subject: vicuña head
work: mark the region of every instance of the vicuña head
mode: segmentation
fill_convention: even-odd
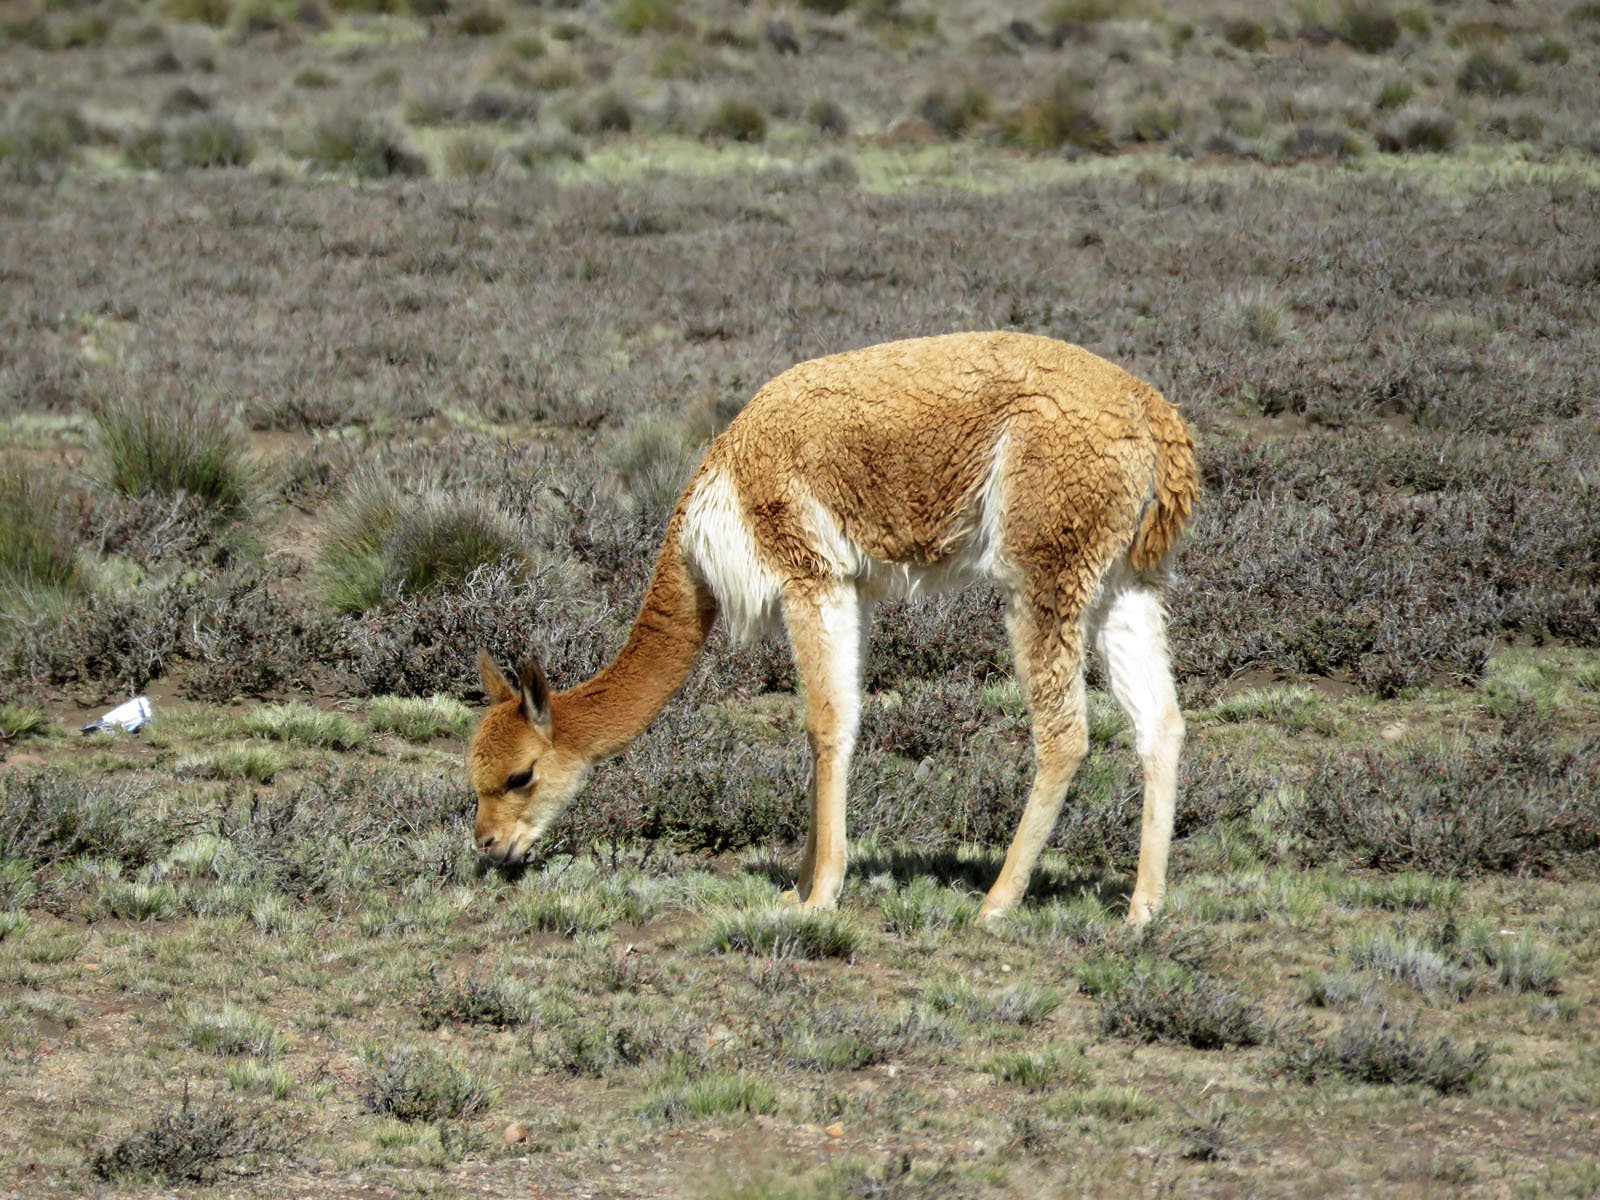
[[[528,857],[538,839],[572,799],[581,784],[587,765],[581,757],[558,748],[551,718],[550,689],[538,664],[529,660],[523,667],[516,687],[485,652],[479,659],[482,681],[491,706],[473,739],[469,767],[470,778],[479,798],[475,831],[476,849],[498,862],[518,862]]]
[[[516,685],[486,657],[481,670],[491,705],[471,743],[468,768],[478,794],[477,845],[496,861],[522,861],[579,788],[588,766],[638,737],[681,686],[720,611],[735,638],[754,635],[782,618],[804,688],[813,767],[810,828],[792,896],[813,908],[833,907],[844,877],[846,776],[859,724],[861,668],[874,601],[895,592],[988,578],[1007,594],[1007,627],[1033,723],[1035,772],[1022,819],[981,915],[994,918],[1019,902],[1088,744],[1083,673],[1087,646],[1099,652],[1113,694],[1128,716],[1144,775],[1144,834],[1128,919],[1142,924],[1163,902],[1183,727],[1170,668],[1158,585],[1199,490],[1192,442],[1180,416],[1153,388],[1089,352],[1051,339],[1016,333],[967,333],[886,344],[800,364],[767,383],[713,444],[669,520],[655,574],[625,647],[597,676],[553,693],[536,663],[524,665]]]

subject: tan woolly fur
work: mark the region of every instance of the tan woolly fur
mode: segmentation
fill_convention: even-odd
[[[500,862],[521,860],[576,793],[589,766],[637,738],[680,688],[720,612],[734,636],[747,637],[782,619],[803,686],[813,768],[810,827],[792,898],[816,909],[834,906],[844,877],[846,776],[859,722],[862,665],[872,604],[883,596],[987,578],[1003,589],[1017,673],[1032,716],[1035,774],[1018,830],[982,911],[990,919],[1018,904],[1088,744],[1083,675],[1085,646],[1095,645],[1115,697],[1128,716],[1145,777],[1141,852],[1128,920],[1141,925],[1162,906],[1184,729],[1169,663],[1159,583],[1199,492],[1193,443],[1181,416],[1154,388],[1086,350],[1046,337],[991,331],[892,342],[799,364],[768,382],[712,445],[669,520],[655,574],[625,647],[595,678],[555,693],[532,661],[514,682],[485,656],[480,665],[491,705],[471,742],[467,767],[479,800],[475,835],[480,851]]]

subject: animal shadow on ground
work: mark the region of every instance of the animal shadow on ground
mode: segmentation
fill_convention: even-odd
[[[859,880],[887,875],[900,887],[920,877],[931,877],[944,886],[961,884],[980,896],[988,891],[1003,864],[1003,853],[964,854],[956,851],[917,851],[890,848],[866,850],[851,860],[851,869]],[[1093,895],[1109,908],[1125,907],[1133,890],[1131,877],[1110,873],[1060,870],[1042,862],[1035,870],[1025,898],[1035,903]],[[785,889],[794,886],[798,855],[793,863],[781,855],[763,855],[761,859],[746,866],[745,873],[763,878]]]

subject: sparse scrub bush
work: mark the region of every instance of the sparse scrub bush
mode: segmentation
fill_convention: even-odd
[[[468,37],[489,37],[499,34],[506,28],[506,17],[503,7],[494,0],[469,0],[451,7],[451,24],[457,34]]]
[[[163,14],[174,20],[209,25],[218,28],[225,27],[232,18],[234,0],[162,0],[160,7]]]
[[[656,839],[685,852],[700,850],[724,851],[788,840],[805,833],[797,799],[804,794],[808,760],[800,743],[775,743],[741,736],[726,726],[710,725],[692,712],[669,713],[631,749],[628,756],[597,768],[586,802],[563,817],[563,828],[576,844]]]
[[[76,105],[46,96],[30,95],[15,101],[7,111],[4,122],[0,127],[0,166],[27,175],[34,175],[67,161],[89,138],[89,128]]]
[[[510,561],[472,572],[458,588],[429,590],[421,595],[402,597],[349,622],[331,656],[345,690],[353,694],[429,695],[438,692],[470,693],[478,689],[477,651],[484,647],[515,662],[528,653],[529,628],[540,630],[539,654],[549,676],[557,681],[586,677],[599,667],[604,651],[615,646],[615,635],[601,617],[574,614],[562,588],[550,586],[550,573],[530,577],[520,564]],[[666,762],[655,764],[664,771],[683,772],[717,769],[708,764]],[[624,772],[634,769],[625,760],[601,770]],[[639,814],[630,808],[626,819],[639,820]]]
[[[167,1186],[211,1183],[220,1178],[258,1175],[278,1159],[292,1152],[296,1139],[284,1124],[264,1110],[213,1102],[193,1103],[186,1087],[181,1105],[158,1113],[148,1124],[137,1127],[116,1141],[91,1153],[88,1164],[96,1178],[117,1183],[143,1183],[155,1180]]]
[[[1279,1058],[1280,1069],[1308,1083],[1330,1075],[1361,1083],[1426,1086],[1444,1095],[1468,1091],[1479,1081],[1491,1055],[1491,1047],[1481,1042],[1464,1051],[1453,1039],[1443,1035],[1432,1041],[1417,1035],[1412,1024],[1393,1025],[1384,1017],[1358,1016],[1351,1018],[1331,1041],[1290,1046]]]
[[[474,178],[492,174],[502,162],[499,148],[493,139],[479,134],[465,133],[451,138],[445,142],[443,154],[445,167],[448,174],[455,177]]]
[[[1449,909],[1457,900],[1461,891],[1459,879],[1441,878],[1420,871],[1408,870],[1390,877],[1377,879],[1354,878],[1344,881],[1338,890],[1341,902],[1393,910]]]
[[[384,178],[392,176],[413,176],[426,174],[426,164],[386,122],[352,111],[324,115],[289,139],[289,151],[308,161],[315,169],[333,172],[348,172],[360,178]]]
[[[1002,620],[1003,603],[996,590],[978,587],[912,601],[892,601],[881,606],[875,613],[871,645],[867,649],[866,687],[869,692],[906,689],[910,681],[955,676],[970,680],[1011,672],[1012,664]]]
[[[1391,80],[1384,83],[1375,102],[1375,107],[1380,110],[1390,110],[1402,108],[1412,100],[1415,94],[1414,84],[1407,80]]]
[[[603,1078],[620,1068],[637,1066],[658,1057],[682,1052],[684,1039],[642,1018],[630,1018],[618,1012],[610,1012],[595,1018],[575,1014],[557,1023],[545,1040],[542,1057],[546,1065],[572,1075]]]
[[[1066,1116],[1086,1116],[1119,1124],[1130,1124],[1157,1115],[1159,1106],[1136,1088],[1101,1084],[1082,1093],[1068,1094],[1053,1104],[1054,1110]]]
[[[1312,1007],[1336,1009],[1344,1009],[1358,1006],[1369,1006],[1376,1001],[1376,988],[1370,981],[1365,982],[1352,973],[1344,971],[1314,972],[1306,977],[1303,995],[1304,1002]]]
[[[668,33],[679,32],[689,27],[680,10],[680,0],[619,0],[612,11],[612,19],[623,32],[636,36],[648,33]]]
[[[370,1052],[361,1103],[369,1111],[408,1122],[434,1122],[466,1118],[490,1108],[496,1099],[495,1091],[464,1068],[431,1048],[402,1046],[383,1052]]]
[[[1559,39],[1546,36],[1529,43],[1524,50],[1524,56],[1528,62],[1538,65],[1563,65],[1570,61],[1572,52],[1569,44]]]
[[[243,1060],[228,1064],[225,1073],[232,1091],[248,1093],[264,1093],[275,1100],[286,1100],[294,1093],[295,1078],[287,1068],[277,1064],[266,1064],[251,1060]]]
[[[523,981],[497,976],[486,979],[464,979],[450,986],[431,979],[420,1006],[420,1018],[425,1029],[435,1029],[447,1023],[475,1024],[501,1028],[513,1028],[536,1024],[541,1020],[540,998],[536,989]]]
[[[1312,690],[1299,684],[1266,688],[1254,688],[1217,701],[1197,715],[1200,719],[1229,724],[1260,720],[1271,721],[1293,731],[1300,731],[1308,726],[1310,714],[1318,705]]]
[[[1514,938],[1494,934],[1484,930],[1468,939],[1469,950],[1494,969],[1499,984],[1514,994],[1532,993],[1549,995],[1558,992],[1561,977],[1568,965],[1564,953],[1539,945],[1528,932]]]
[[[1377,931],[1357,935],[1350,944],[1349,957],[1353,966],[1387,979],[1404,983],[1425,994],[1440,992],[1457,1001],[1465,999],[1477,984],[1475,974],[1438,949],[1420,943],[1400,933]]]
[[[805,119],[825,138],[841,138],[849,132],[850,124],[848,115],[843,107],[835,100],[826,98],[810,102],[805,111]]]
[[[174,771],[181,777],[241,780],[259,783],[269,783],[289,765],[289,759],[283,752],[272,746],[254,744],[244,744],[228,747],[179,762]]]
[[[978,907],[975,897],[943,886],[927,876],[919,876],[907,884],[886,893],[878,901],[888,931],[900,936],[929,935],[968,925],[976,918]]]
[[[663,523],[677,500],[694,469],[696,448],[691,433],[680,421],[658,413],[647,413],[629,421],[612,457],[629,495],[640,505],[642,515],[653,523]]]
[[[1221,31],[1224,40],[1229,44],[1239,49],[1253,52],[1265,49],[1268,42],[1268,29],[1259,21],[1248,17],[1236,16],[1224,21]]]
[[[215,589],[189,599],[183,615],[186,622],[179,650],[188,667],[183,676],[183,694],[192,698],[221,701],[285,691],[308,691],[334,644],[335,632],[326,613],[280,592],[247,569],[219,580]]]
[[[1093,23],[1116,19],[1124,16],[1130,6],[1126,0],[1058,0],[1049,11],[1049,19],[1052,24],[1073,23]]]
[[[1563,750],[1515,731],[1507,736],[1474,737],[1442,747],[1420,745],[1323,757],[1313,769],[1305,804],[1290,814],[1295,831],[1322,854],[1332,851],[1345,854],[1365,866],[1388,869],[1414,868],[1446,876],[1479,871],[1524,871],[1593,851],[1600,843],[1600,758],[1593,749]]]
[[[563,160],[575,162],[584,162],[586,154],[581,142],[570,134],[558,132],[531,136],[510,146],[508,152],[512,159],[527,170],[535,170],[546,164]]]
[[[94,907],[96,915],[135,921],[158,921],[170,919],[178,912],[179,903],[177,891],[173,885],[165,882],[127,881],[108,878],[102,885]]]
[[[1369,54],[1381,54],[1391,49],[1400,41],[1401,25],[1394,13],[1385,5],[1364,0],[1346,4],[1339,16],[1336,27],[1337,36],[1348,45]]]
[[[1009,140],[1033,151],[1057,151],[1067,148],[1078,150],[1099,151],[1110,149],[1111,141],[1105,125],[1093,104],[1093,91],[1086,82],[1076,77],[1063,75],[1057,78],[1050,86],[1001,119],[1001,128]]]
[[[124,141],[122,150],[134,167],[158,170],[207,169],[247,165],[254,158],[255,146],[252,136],[231,117],[220,113],[204,112],[170,121],[136,133]]]
[[[1412,152],[1447,152],[1455,146],[1458,136],[1458,125],[1453,115],[1442,110],[1425,110],[1413,112],[1402,112],[1396,119],[1379,130],[1378,141],[1380,148],[1391,153]]]
[[[966,978],[943,978],[931,983],[926,992],[927,1003],[937,1012],[953,1013],[974,1024],[1004,1023],[1024,1026],[1038,1024],[1055,1012],[1065,998],[1057,990],[1024,983],[999,993],[982,993]]]
[[[917,105],[917,114],[944,137],[957,138],[968,132],[990,113],[990,100],[987,90],[978,85],[969,83],[961,86],[937,86],[924,93]]]
[[[10,771],[0,776],[0,860],[13,859],[41,866],[83,856],[110,860],[135,868],[159,859],[180,838],[184,826],[180,817],[156,814],[148,800],[148,786],[112,776],[85,780],[54,771],[32,774]]]
[[[1289,307],[1282,298],[1267,290],[1258,289],[1232,298],[1224,310],[1224,325],[1238,336],[1258,346],[1265,347],[1279,347],[1292,336],[1293,328]]]
[[[767,131],[767,114],[761,107],[752,101],[736,97],[724,97],[716,106],[701,127],[702,138],[751,143],[764,141]]]
[[[1478,93],[1495,97],[1505,97],[1519,94],[1526,90],[1526,84],[1520,70],[1512,63],[1505,61],[1490,49],[1480,49],[1472,52],[1462,64],[1456,76],[1456,88],[1463,93]]]
[[[903,1027],[898,1033],[876,1017],[870,1008],[854,1009],[823,1007],[811,1009],[783,1028],[780,1035],[783,1050],[791,1065],[803,1070],[825,1072],[858,1070],[883,1060],[894,1050],[914,1040],[916,1029]]]
[[[1099,1028],[1103,1034],[1145,1042],[1167,1042],[1205,1049],[1256,1045],[1268,1038],[1268,1022],[1259,1007],[1248,1002],[1217,977],[1170,961],[1153,961],[1145,959],[1108,980],[1098,982]]]

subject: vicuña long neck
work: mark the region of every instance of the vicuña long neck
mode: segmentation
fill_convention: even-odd
[[[691,578],[681,553],[678,518],[671,520],[653,579],[627,641],[617,657],[590,680],[551,697],[554,738],[592,760],[618,752],[643,732],[682,686],[712,627],[718,609],[708,589]]]

